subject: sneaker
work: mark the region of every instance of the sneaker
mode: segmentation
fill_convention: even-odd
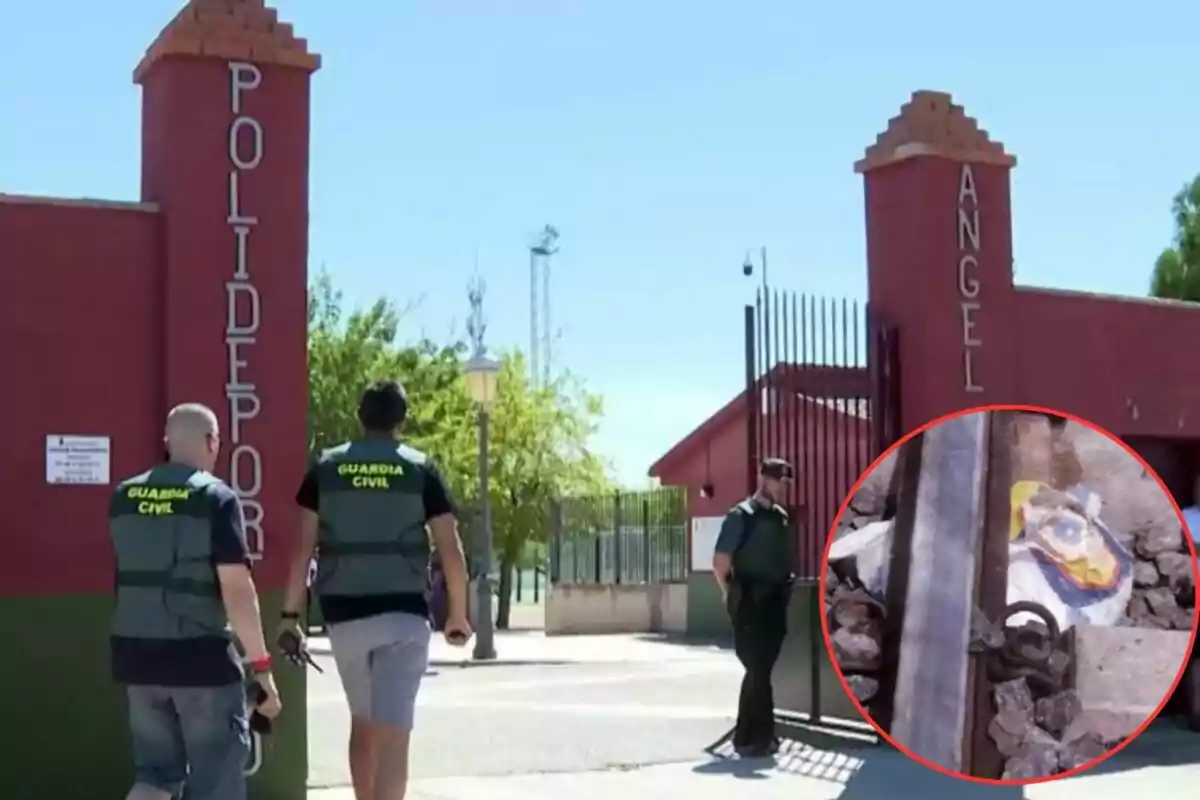
[[[737,754],[742,758],[766,758],[772,756],[773,752],[767,744],[761,743],[756,743],[737,748]]]

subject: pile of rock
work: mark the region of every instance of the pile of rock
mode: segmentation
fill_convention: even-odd
[[[830,631],[830,641],[834,657],[856,699],[866,707],[877,694],[879,689],[878,672],[882,664],[882,627],[884,616],[884,607],[862,589],[854,586],[852,582],[843,580],[831,569],[827,574],[826,606]]]
[[[1002,778],[1022,780],[1059,774],[1082,766],[1102,756],[1120,741],[1106,741],[1101,734],[1072,724],[1081,715],[1082,703],[1073,689],[1064,689],[1040,696],[1025,678],[1016,678],[994,685],[994,696],[997,712],[989,725],[988,734],[1006,760]]]
[[[1180,525],[1145,525],[1134,531],[1130,548],[1135,558],[1133,570],[1134,590],[1125,615],[1120,624],[1128,626],[1184,631],[1191,629],[1195,605],[1195,588],[1192,558]]]
[[[863,589],[857,580],[853,563],[832,563],[826,572],[826,609],[833,654],[855,697],[866,707],[879,691],[878,672],[882,663],[882,630],[886,610],[880,601]],[[854,495],[834,534],[835,539],[850,531],[860,529],[893,513],[894,499],[890,493],[896,458],[894,453],[883,460],[865,479]]]

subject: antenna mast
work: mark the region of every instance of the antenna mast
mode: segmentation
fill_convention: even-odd
[[[552,374],[552,343],[550,277],[550,259],[559,249],[558,243],[559,232],[553,225],[547,224],[534,238],[529,248],[530,258],[530,381],[535,388],[549,386]],[[541,295],[539,304],[539,284],[538,278],[539,266],[541,270]],[[542,317],[539,321],[539,305]]]

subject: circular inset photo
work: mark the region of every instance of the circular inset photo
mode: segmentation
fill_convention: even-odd
[[[877,459],[851,490],[841,507],[825,549],[821,586],[823,635],[840,680],[857,708],[887,742],[931,769],[976,781],[1023,785],[1084,771],[1114,754],[1155,720],[1200,729],[1200,665],[1192,668],[1196,621],[1197,550],[1184,520],[1200,501],[1200,463],[1172,494],[1138,449],[1155,459],[1187,459],[1189,454],[1168,454],[1151,440],[1125,443],[1098,427],[1061,411],[1025,406],[988,406],[948,415],[909,434]]]

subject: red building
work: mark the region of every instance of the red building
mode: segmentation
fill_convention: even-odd
[[[0,797],[121,797],[128,787],[129,768],[121,698],[108,679],[107,630],[113,573],[105,522],[112,483],[161,459],[163,422],[172,404],[202,401],[222,416],[224,472],[245,502],[248,530],[263,559],[256,576],[268,607],[277,600],[285,578],[283,550],[296,525],[292,497],[305,465],[307,418],[306,301],[308,242],[309,83],[320,61],[261,0],[192,0],[152,44],[132,76],[143,92],[141,197],[128,202],[0,195],[0,252],[9,268],[0,272],[0,372],[10,377],[10,390],[0,395],[0,415],[10,425],[0,479],[10,503],[0,536],[6,556],[0,560],[0,632],[14,647],[0,674],[16,706],[5,710],[27,721],[0,767]],[[292,712],[272,742],[286,757],[271,757],[258,785],[263,797],[299,797],[305,789],[304,692],[285,689]],[[70,484],[55,483],[53,459],[71,459],[57,436],[97,437]],[[65,782],[47,763],[71,763],[87,780]]]
[[[663,485],[686,487],[689,514],[696,518],[722,515],[746,494],[748,461],[746,454],[749,414],[744,392],[728,403],[672,448],[650,467],[650,475],[660,480]],[[811,451],[805,457],[829,468],[828,473],[839,476],[847,475],[850,468],[869,447],[870,430],[867,404],[854,402],[830,403],[814,398],[800,396],[797,401],[808,406],[804,411],[812,427],[827,435],[815,437]],[[822,490],[817,484],[815,471],[802,469],[797,478],[799,503],[803,504]],[[770,424],[777,419],[781,424],[787,411],[777,403],[757,418]],[[803,459],[796,459],[797,465],[803,467]]]

